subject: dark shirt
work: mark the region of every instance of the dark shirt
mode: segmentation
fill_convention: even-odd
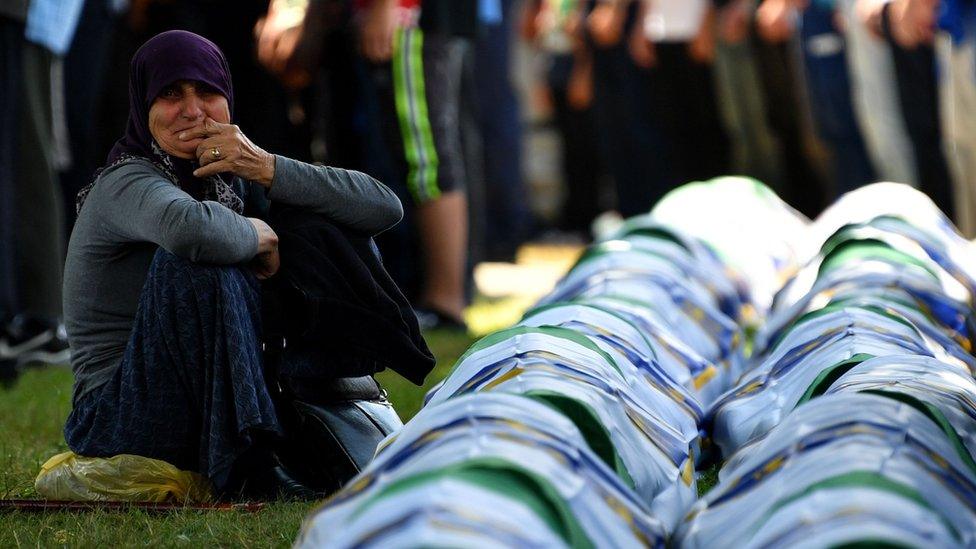
[[[419,26],[426,33],[465,37],[473,37],[478,29],[478,0],[422,0],[422,4]]]

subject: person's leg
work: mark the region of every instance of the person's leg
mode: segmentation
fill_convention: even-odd
[[[621,75],[617,65],[616,52],[611,49],[603,49],[593,47],[593,108],[597,137],[597,145],[601,160],[612,180],[616,196],[616,205],[619,206],[624,189],[628,187],[629,180],[627,164],[621,164],[623,152],[620,146],[623,124],[615,106],[615,99],[622,94]]]
[[[494,256],[490,260],[510,260],[511,258],[495,256],[503,251],[494,247],[488,236],[491,221],[488,214],[488,196],[489,192],[487,178],[488,167],[485,160],[485,136],[482,129],[477,76],[478,71],[475,48],[471,47],[463,54],[460,95],[459,120],[461,143],[461,152],[463,156],[465,176],[465,188],[468,210],[468,237],[466,275],[466,296],[473,295],[473,269],[478,263],[489,260],[490,255]]]
[[[864,138],[865,144],[878,178],[882,180],[917,185],[917,180],[913,150],[902,118],[895,80],[895,72],[891,52],[884,40],[874,35],[865,25],[857,23],[856,0],[843,0],[837,4],[849,22],[845,31],[846,51],[855,113]]]
[[[417,308],[432,310],[461,324],[465,298],[466,255],[468,236],[467,201],[464,190],[464,166],[461,152],[459,126],[460,82],[465,43],[458,39],[435,35],[425,35],[419,29],[409,28],[399,33],[394,49],[393,82],[399,126],[407,165],[406,184],[416,204],[416,219],[424,265],[423,286]]]
[[[97,149],[95,136],[99,125],[98,107],[110,58],[114,27],[117,17],[110,10],[108,3],[100,0],[86,0],[76,33],[70,48],[64,60],[64,72],[67,132],[70,144],[71,164],[60,176],[67,233],[69,234],[74,223],[76,194],[91,181],[94,171],[104,160],[104,155]]]
[[[846,46],[843,36],[834,29],[834,9],[811,5],[804,10],[801,20],[800,36],[807,87],[817,134],[830,151],[834,192],[833,197],[874,181],[874,172],[854,113],[845,50]]]
[[[591,224],[594,219],[605,210],[601,165],[596,137],[595,121],[592,108],[578,109],[572,106],[567,106],[565,115],[567,131],[564,135],[564,149],[566,176],[569,195],[564,210],[568,223],[569,230],[580,231],[588,240]]]
[[[260,299],[256,278],[238,268],[199,265],[160,250],[153,260],[141,296],[135,323],[122,362],[111,379],[103,386],[78,399],[65,427],[65,438],[70,448],[81,456],[106,457],[125,453],[163,460],[179,468],[204,473],[220,491],[227,485],[234,462],[252,447],[256,437],[281,432],[262,369]]]
[[[749,176],[775,187],[781,185],[781,162],[778,145],[768,126],[765,101],[759,85],[760,81],[752,48],[748,43],[727,44],[719,41],[716,53],[715,70],[720,110],[727,132],[731,133],[731,143],[734,148],[731,172]]]
[[[592,221],[601,213],[600,168],[598,145],[592,107],[580,109],[570,104],[567,95],[568,82],[573,62],[572,55],[557,55],[554,59],[548,78],[549,86],[553,101],[554,119],[563,146],[562,155],[562,169],[566,192],[560,215],[559,229],[588,235]]]
[[[675,179],[669,170],[667,140],[663,134],[661,119],[656,115],[663,106],[656,102],[657,96],[651,93],[655,82],[651,74],[635,65],[625,46],[619,45],[594,53],[594,94],[597,117],[603,128],[600,137],[604,163],[613,177],[617,192],[617,209],[625,217],[646,213],[661,195],[671,188]]]
[[[9,19],[0,17],[0,337],[7,320],[19,309],[15,273],[14,196],[14,186],[16,179],[15,167],[18,155],[19,115],[23,37],[24,26]]]
[[[61,316],[61,274],[63,258],[63,233],[61,195],[53,165],[51,94],[50,74],[52,54],[41,46],[26,43],[23,52],[22,105],[14,203],[15,213],[15,262],[22,309],[17,313],[56,326]]]
[[[767,101],[769,125],[780,145],[783,159],[783,185],[775,189],[784,200],[809,217],[815,217],[827,205],[825,185],[817,168],[810,158],[805,143],[801,103],[792,60],[787,46],[767,44],[754,35],[753,41],[763,92]]]
[[[668,191],[689,181],[686,164],[683,160],[683,150],[689,147],[683,142],[687,137],[684,127],[689,123],[682,83],[684,79],[682,61],[685,57],[683,44],[667,43],[655,44],[656,64],[646,72],[646,118],[660,130],[661,136],[660,146],[649,148],[644,154],[661,159],[659,181],[651,207],[658,198]]]
[[[419,304],[421,308],[428,307],[445,314],[460,322],[465,304],[465,252],[467,244],[467,203],[464,191],[454,191],[440,195],[438,199],[426,202],[417,206],[417,222],[422,245],[424,249],[425,287]]]
[[[918,170],[919,186],[951,220],[955,220],[952,186],[943,147],[939,115],[939,106],[933,48],[920,46],[913,50],[902,49],[894,40],[889,38],[889,43],[892,48],[901,107],[907,130],[912,143]]]
[[[976,44],[971,40],[955,44],[949,36],[940,36],[938,40],[938,50],[942,68],[940,80],[942,107],[941,117],[949,165],[952,172],[956,224],[961,233],[968,238],[976,236],[976,163]]]
[[[475,43],[475,91],[478,107],[483,147],[483,158],[486,189],[486,244],[491,257],[513,257],[517,247],[527,234],[530,216],[521,170],[522,129],[518,102],[511,83],[511,49],[514,13],[512,0],[502,0],[502,21],[497,24],[484,26]]]
[[[393,279],[411,301],[415,302],[421,290],[422,278],[419,245],[416,236],[416,213],[413,199],[406,185],[406,175],[408,168],[404,152],[404,145],[397,112],[391,64],[372,64],[359,57],[356,66],[358,79],[363,90],[359,98],[364,134],[362,145],[363,171],[388,185],[397,195],[403,205],[404,217],[399,224],[379,235],[376,240],[381,251],[385,266]]]
[[[716,82],[711,63],[704,63],[694,60],[689,53],[687,43],[681,43],[676,57],[678,85],[677,90],[685,122],[678,127],[680,159],[685,177],[688,181],[705,180],[730,174],[731,165],[731,147],[728,135],[720,117],[716,89]]]

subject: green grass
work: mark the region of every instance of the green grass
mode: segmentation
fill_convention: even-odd
[[[136,545],[198,547],[225,546],[289,547],[294,540],[304,518],[316,503],[278,503],[269,505],[257,513],[184,511],[159,513],[132,510],[121,512],[92,511],[88,512],[0,513],[0,547],[103,546],[132,546]],[[62,427],[69,412],[72,376],[66,369],[49,368],[27,371],[11,389],[0,389],[0,498],[38,498],[32,483],[42,464],[50,457],[67,450],[62,434]],[[444,377],[473,339],[465,335],[434,332],[427,335],[438,362],[424,387],[417,387],[388,371],[378,376],[405,422],[421,408],[423,396],[430,387]]]
[[[408,382],[391,371],[386,371],[377,375],[377,380],[387,390],[389,399],[394,405],[404,422],[413,417],[422,407],[424,395],[437,383],[447,376],[457,359],[473,343],[474,339],[465,335],[454,333],[435,332],[425,334],[429,345],[436,358],[436,365],[433,371],[429,374],[423,387],[419,387]]]
[[[720,464],[715,464],[703,470],[699,473],[698,482],[697,484],[699,497],[702,497],[716,485],[718,481],[718,475],[720,467]]]

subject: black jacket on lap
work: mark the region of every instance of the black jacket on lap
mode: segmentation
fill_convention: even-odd
[[[321,380],[366,376],[389,368],[419,386],[436,363],[422,335],[412,307],[384,268],[378,250],[371,237],[336,226],[322,216],[296,208],[272,204],[268,221],[278,235],[281,266],[277,274],[264,284],[265,338],[271,345],[283,341],[277,375],[293,380]]]

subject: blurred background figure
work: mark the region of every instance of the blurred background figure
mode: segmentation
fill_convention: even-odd
[[[602,162],[613,181],[616,192],[616,209],[625,217],[648,211],[657,196],[667,191],[669,183],[666,160],[663,154],[665,143],[662,128],[650,115],[651,111],[645,72],[630,53],[628,39],[639,25],[640,3],[624,0],[588,0],[584,9],[583,33],[593,61],[593,96],[599,146]]]
[[[822,145],[815,136],[795,30],[798,8],[791,0],[762,0],[757,6],[752,22],[753,26],[752,41],[761,78],[761,88],[764,95],[769,125],[779,145],[782,160],[783,176],[782,184],[774,188],[787,202],[808,216],[814,216],[828,204],[828,194],[824,153]]]
[[[862,14],[885,0],[839,0],[837,4],[839,20],[846,42],[852,93],[856,116],[878,180],[903,182],[917,186],[918,182],[913,150],[902,115],[896,80],[893,56],[885,40],[862,23]]]
[[[412,221],[417,231],[421,263],[401,253],[408,244],[401,239],[397,246],[402,265],[409,265],[413,275],[419,274],[419,284],[405,284],[415,297],[414,303],[423,328],[442,327],[466,329],[462,316],[465,305],[466,258],[468,242],[468,221],[465,167],[461,149],[460,118],[462,63],[465,51],[478,26],[478,4],[476,0],[370,0],[357,3],[361,51],[368,64],[379,102],[379,118],[394,171],[391,186],[409,194],[403,201],[413,203]]]
[[[875,180],[904,181],[923,190],[971,236],[976,236],[976,75],[974,0],[267,0],[241,3],[230,0],[0,0],[2,95],[0,117],[0,359],[53,358],[64,349],[58,334],[62,249],[77,190],[89,182],[125,123],[127,63],[137,45],[160,31],[181,28],[209,37],[225,51],[237,82],[236,119],[245,133],[290,157],[365,171],[396,188],[407,207],[403,224],[379,238],[386,265],[421,312],[425,325],[464,328],[462,312],[471,298],[471,267],[484,259],[513,261],[519,246],[556,228],[585,243],[599,214],[612,209],[627,217],[648,211],[659,197],[682,182],[725,174],[749,175],[769,183],[792,205],[812,217],[840,193]]]
[[[603,173],[598,146],[595,115],[593,107],[593,58],[583,39],[581,24],[583,0],[532,0],[527,2],[523,23],[523,37],[545,55],[545,74],[539,76],[545,83],[546,97],[561,145],[561,172],[565,192],[555,224],[558,229],[573,235],[584,241],[588,239],[591,223],[603,211],[601,179]]]
[[[750,176],[778,188],[783,187],[782,162],[780,155],[780,147],[769,124],[767,108],[762,88],[762,81],[752,41],[752,25],[756,4],[755,0],[716,0],[716,53],[715,62],[716,84],[720,109],[731,143],[731,173]]]
[[[10,376],[15,368],[34,362],[64,362],[67,358],[67,348],[61,323],[61,280],[63,257],[63,211],[56,171],[70,159],[65,140],[63,59],[73,39],[83,4],[82,0],[5,0],[0,3],[0,71],[0,102],[0,252],[0,376]]]
[[[648,189],[643,199],[646,210],[666,192],[685,182],[708,179],[730,173],[730,148],[726,131],[720,118],[712,67],[715,57],[714,9],[707,0],[642,0],[639,4],[636,24],[631,30],[628,47],[634,62],[641,70],[643,93],[648,110],[647,117],[651,124],[660,129],[663,146],[659,154],[664,160],[664,179],[662,188]]]
[[[896,86],[901,106],[901,112],[913,150],[918,186],[952,219],[956,218],[951,179],[943,147],[939,94],[937,88],[937,72],[933,41],[936,25],[938,0],[898,1],[864,3],[861,13],[862,24],[888,43],[894,64]]]
[[[110,64],[112,47],[119,17],[128,6],[128,2],[123,0],[84,0],[76,32],[64,59],[64,82],[65,112],[69,158],[61,167],[60,178],[66,225],[65,235],[69,234],[75,218],[75,198],[78,192],[91,181],[93,173],[105,158],[98,139],[93,139],[100,131],[100,102],[105,90],[104,85],[113,69]]]
[[[483,235],[486,259],[497,261],[512,261],[519,245],[528,237],[532,222],[532,218],[522,174],[522,122],[520,104],[512,84],[512,63],[515,22],[519,16],[515,0],[478,0],[480,26],[475,39],[472,71],[474,102],[481,144],[480,165],[474,167],[481,170],[485,198],[481,214],[484,220]]]
[[[814,0],[808,2],[798,16],[798,39],[812,114],[816,134],[826,148],[829,165],[828,172],[832,188],[827,197],[832,201],[837,196],[861,186],[875,181],[874,169],[869,157],[854,108],[852,91],[847,62],[847,44],[841,29],[837,25],[839,20],[834,2],[830,0]]]
[[[939,82],[942,126],[946,147],[949,152],[950,169],[954,184],[953,188],[957,224],[968,237],[976,237],[976,150],[976,3],[972,0],[943,0],[938,32],[936,36],[938,58],[941,66]],[[934,18],[925,17],[917,19],[920,24],[929,24]],[[939,7],[930,1],[925,9],[934,10]]]

